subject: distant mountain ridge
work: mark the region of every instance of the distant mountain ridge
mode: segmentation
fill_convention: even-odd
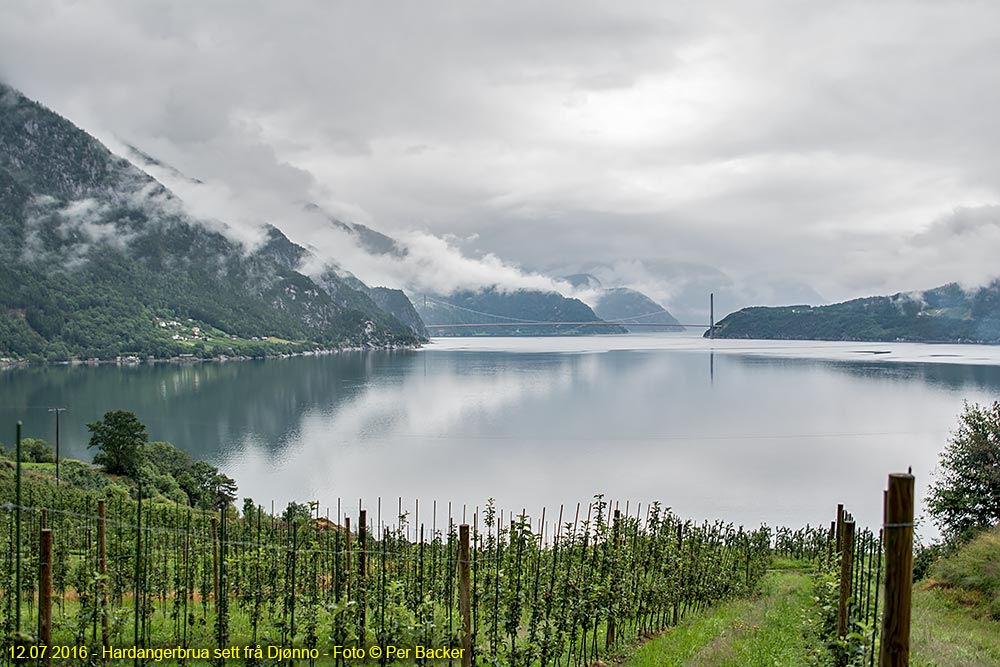
[[[629,331],[643,330],[680,332],[684,330],[677,319],[662,306],[641,292],[627,288],[613,288],[604,290],[593,310],[602,319],[616,321]],[[675,325],[656,329],[643,326],[629,326],[634,324],[647,325],[652,324]]]
[[[866,341],[910,341],[1000,344],[1000,279],[985,286],[968,290],[955,283],[924,291],[862,298],[825,306],[800,305],[780,307],[751,307],[729,314],[719,322],[714,336],[723,338],[847,340]]]
[[[492,335],[496,336],[543,335],[616,334],[627,333],[624,328],[615,324],[599,324],[603,322],[588,305],[577,299],[569,298],[557,293],[526,289],[506,291],[495,288],[488,288],[478,291],[464,290],[446,296],[438,295],[426,300],[416,299],[414,304],[431,333],[436,336]],[[539,322],[595,322],[595,325],[535,325],[525,324],[508,326],[517,322]],[[434,324],[478,324],[497,323],[504,326],[463,327],[434,329]]]
[[[186,214],[182,201],[159,182],[62,117],[0,83],[0,357],[63,359],[74,357],[112,358],[125,354],[157,356],[278,353],[325,347],[376,347],[417,344],[421,339],[412,329],[378,307],[370,297],[332,276],[323,287],[296,269],[307,250],[289,241],[275,226],[268,229],[266,243],[252,252]],[[167,322],[182,322],[183,332]]]

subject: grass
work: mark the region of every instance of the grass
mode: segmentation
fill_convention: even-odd
[[[1000,526],[981,534],[950,557],[940,560],[932,566],[929,579],[916,586],[913,597],[911,628],[911,664],[915,667],[983,667],[1000,665],[1000,557]]]
[[[933,582],[953,591],[963,591],[978,595],[979,604],[974,605],[974,611],[990,616],[993,620],[1000,621],[1000,525],[981,534],[950,557],[940,560],[932,566],[930,573]]]
[[[911,625],[911,667],[995,667],[1000,664],[1000,623],[979,616],[956,595],[925,584],[914,589]]]
[[[736,627],[737,622],[748,614],[753,605],[752,601],[740,600],[721,605],[700,616],[685,621],[638,648],[634,654],[625,664],[629,667],[680,667],[689,664],[696,654],[718,638],[722,637]]]
[[[717,663],[705,663],[729,667],[761,667],[798,666],[807,664],[810,651],[809,640],[810,627],[807,622],[811,615],[812,597],[812,582],[806,575],[790,571],[786,571],[764,581],[766,588],[759,622],[751,626],[732,646],[732,650]]]
[[[760,595],[754,599],[731,602],[715,608],[705,614],[687,621],[640,647],[626,663],[626,667],[796,667],[809,664],[812,609],[812,582],[808,576],[795,568],[800,564],[789,561],[778,561],[762,581]]]

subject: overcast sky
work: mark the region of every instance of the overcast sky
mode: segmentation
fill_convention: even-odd
[[[193,176],[224,187],[232,201],[253,201],[263,193],[288,201],[311,201],[395,235],[424,229],[470,252],[489,252],[529,268],[660,258],[708,264],[732,274],[802,281],[831,299],[930,287],[956,279],[974,285],[1000,273],[1000,2],[538,2],[412,2],[250,1],[210,2],[9,0],[0,7],[0,78],[109,141],[118,136]]]

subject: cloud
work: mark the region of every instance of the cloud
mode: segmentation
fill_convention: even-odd
[[[226,183],[207,182],[192,178],[173,167],[119,142],[113,147],[168,187],[178,197],[165,197],[155,203],[163,212],[173,214],[186,213],[252,252],[266,239],[266,225],[276,225],[293,241],[309,249],[311,254],[301,270],[318,277],[332,265],[352,273],[368,284],[403,288],[409,291],[449,294],[455,291],[493,286],[502,290],[523,289],[569,292],[573,290],[569,284],[536,272],[529,272],[492,254],[468,255],[454,243],[459,240],[452,236],[441,237],[422,230],[410,230],[398,233],[394,240],[406,251],[402,253],[372,253],[366,248],[359,234],[350,232],[341,219],[356,220],[365,214],[354,205],[326,198],[322,207],[284,199],[284,190],[265,189],[243,194]]]
[[[996,249],[1000,247],[1000,206],[989,205],[976,207],[961,207],[937,219],[928,227],[904,240],[888,260],[879,258],[884,264],[883,270],[890,276],[892,284],[921,288],[929,288],[949,282],[958,282],[968,287],[981,285],[1000,275],[995,263]]]
[[[959,263],[960,237],[920,237],[953,211],[998,205],[1000,176],[1000,90],[993,84],[1000,53],[1000,5],[845,1],[834,5],[724,2],[677,6],[639,0],[614,7],[598,2],[411,5],[247,2],[239,4],[146,2],[41,0],[5,4],[0,13],[0,76],[105,139],[117,135],[188,174],[227,187],[225,209],[236,203],[281,226],[276,202],[316,201],[344,216],[442,253],[441,239],[479,234],[475,248],[507,267],[579,262],[669,259],[717,266],[738,281],[760,281],[763,274],[795,277],[833,299],[990,273],[995,262],[975,249]],[[470,269],[448,254],[454,285]],[[470,256],[468,243],[442,242]]]
[[[25,223],[25,242],[21,254],[29,261],[39,259],[53,259],[55,264],[66,270],[75,270],[84,264],[92,251],[107,248],[122,250],[131,242],[135,235],[133,231],[116,224],[109,215],[112,209],[112,204],[88,198],[62,203],[48,196],[37,196],[28,202],[28,213]]]

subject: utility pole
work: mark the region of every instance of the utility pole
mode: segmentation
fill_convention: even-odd
[[[48,408],[48,412],[54,412],[56,417],[56,435],[55,448],[56,456],[55,465],[57,486],[60,480],[59,466],[60,460],[60,416],[61,412],[66,410],[66,408],[57,408]]]

